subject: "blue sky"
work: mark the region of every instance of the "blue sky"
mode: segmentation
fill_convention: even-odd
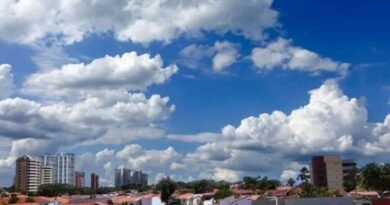
[[[9,185],[13,175],[14,159],[23,154],[39,155],[47,152],[68,151],[78,154],[77,169],[98,172],[101,176],[103,185],[113,185],[113,169],[121,166],[148,171],[152,183],[160,177],[169,175],[178,180],[210,178],[234,181],[245,175],[266,175],[283,180],[293,177],[312,155],[329,153],[358,159],[359,163],[384,160],[389,151],[386,146],[390,141],[390,78],[389,61],[390,45],[388,24],[390,3],[383,1],[379,3],[339,1],[286,1],[254,0],[246,2],[226,1],[188,1],[178,8],[176,0],[150,6],[146,1],[133,9],[134,16],[119,10],[137,1],[98,1],[94,4],[89,1],[72,3],[22,0],[0,3],[1,14],[0,35],[0,86],[4,91],[0,98],[0,128],[4,130],[0,135],[4,142],[0,149],[0,184]],[[49,12],[38,12],[42,7],[58,13],[54,15]],[[135,58],[124,55],[136,51]],[[142,100],[127,96],[142,95]],[[152,95],[159,95],[153,104]],[[127,104],[118,110],[118,103]],[[142,53],[151,55],[141,59]],[[273,165],[276,159],[280,165]]]

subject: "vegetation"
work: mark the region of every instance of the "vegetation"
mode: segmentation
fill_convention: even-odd
[[[300,180],[302,184],[308,184],[310,178],[309,171],[307,167],[303,167],[300,171],[300,173],[297,177],[297,180]]]
[[[356,189],[359,181],[359,170],[356,168],[354,168],[350,170],[344,178],[344,182],[343,185],[345,189],[345,191],[349,192]]]
[[[287,185],[292,186],[297,182],[292,178],[289,178],[287,182]]]
[[[14,204],[18,202],[19,200],[19,199],[16,194],[11,194],[11,196],[9,200],[9,204]]]
[[[361,169],[362,183],[363,187],[367,189],[371,189],[376,190],[381,196],[385,190],[390,190],[390,163],[382,164],[373,163],[369,163]]]
[[[243,179],[242,186],[241,184],[240,188],[253,190],[253,191],[257,190],[261,190],[264,191],[270,189],[274,189],[281,184],[279,180],[274,179],[270,179],[267,177],[263,177],[257,176],[259,177],[253,177],[245,176]]]
[[[170,200],[172,195],[175,191],[177,186],[175,182],[173,181],[168,177],[159,181],[159,182],[156,187],[160,190],[161,194],[161,201],[166,203]]]
[[[65,194],[73,195],[78,194],[90,194],[90,189],[86,188],[78,188],[71,185],[63,184],[42,184],[44,185],[40,185],[38,190],[38,194],[44,196],[52,197]]]
[[[34,198],[33,198],[30,196],[26,198],[25,202],[28,203],[34,203],[35,202]]]

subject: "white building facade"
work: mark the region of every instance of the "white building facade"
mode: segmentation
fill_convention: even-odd
[[[47,166],[52,167],[52,173],[53,183],[64,184],[75,185],[75,155],[72,153],[58,153],[56,154],[47,154],[42,156],[42,162],[43,166]]]

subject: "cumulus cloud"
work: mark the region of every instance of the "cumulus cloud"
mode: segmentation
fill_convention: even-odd
[[[0,91],[1,89],[0,95],[0,99],[3,99],[9,97],[12,92],[14,87],[13,80],[13,75],[11,72],[11,65],[7,64],[0,64]]]
[[[231,0],[225,1],[219,0],[183,1],[171,0],[167,1],[159,0],[133,1],[119,0],[114,2],[99,0],[75,1],[62,0],[53,2],[49,0],[38,1],[26,0],[19,1],[15,0],[6,0],[0,2],[0,38],[5,41],[21,43],[31,43],[48,38],[55,38],[67,44],[77,42],[94,33],[103,33],[112,32],[118,40],[145,43],[156,41],[168,42],[184,34],[191,36],[198,35],[205,30],[222,34],[229,32],[244,36],[249,39],[260,40],[264,38],[264,30],[273,27],[277,24],[278,13],[271,8],[272,0],[256,0],[241,2]]]
[[[96,98],[90,98],[74,104],[62,102],[45,105],[29,100],[19,98],[7,99],[0,101],[0,135],[6,137],[14,139],[19,138],[32,138],[53,139],[61,136],[68,140],[74,139],[76,135],[78,140],[92,138],[96,138],[113,129],[121,130],[139,126],[144,126],[154,122],[166,119],[174,109],[173,105],[169,106],[167,97],[163,98],[158,95],[152,95],[149,99],[143,94],[127,94],[123,100],[108,102],[104,99]]]
[[[171,134],[167,135],[167,138],[172,140],[176,140],[188,142],[207,142],[214,141],[220,137],[221,137],[221,134],[219,133],[206,132],[202,133],[199,133],[191,135],[187,134]]]
[[[239,58],[238,45],[227,41],[216,41],[213,46],[204,45],[200,45],[192,44],[188,46],[181,50],[179,54],[181,58],[180,63],[188,67],[193,69],[201,67],[205,67],[204,62],[203,64],[204,59],[211,58],[212,62],[211,61],[213,71],[217,72],[221,72],[236,62]]]
[[[282,181],[295,176],[301,168],[306,165],[293,160],[302,160],[308,156],[318,154],[335,153],[362,156],[375,156],[387,154],[390,140],[390,114],[383,122],[373,123],[367,121],[367,111],[363,102],[355,98],[349,98],[344,94],[335,80],[328,80],[318,88],[309,92],[310,98],[307,105],[293,110],[288,114],[279,111],[275,111],[269,114],[265,113],[243,119],[237,127],[230,125],[225,126],[222,130],[222,135],[207,142],[197,148],[195,152],[186,155],[180,164],[192,168],[185,170],[195,176],[212,178],[217,176],[217,168],[231,170],[237,175],[241,176],[257,172],[280,171]],[[188,141],[187,136],[182,136],[184,141]],[[271,167],[275,162],[279,164]],[[179,135],[174,139],[180,139]]]
[[[84,96],[96,95],[107,92],[107,90],[116,92],[132,90],[144,90],[149,86],[155,84],[161,84],[167,81],[171,76],[177,72],[178,68],[174,65],[163,68],[163,62],[160,56],[151,57],[147,54],[139,55],[135,52],[129,52],[122,55],[111,56],[107,56],[93,60],[91,63],[87,64],[82,63],[78,64],[68,64],[64,65],[60,68],[46,71],[42,71],[29,76],[24,84],[24,89],[26,93],[42,96],[52,97],[61,96],[72,96],[73,99],[76,96]]]
[[[79,156],[77,165],[79,170],[84,170],[88,172],[96,172],[107,180],[103,185],[113,185],[114,179],[114,169],[120,167],[124,167],[135,170],[139,170],[149,174],[149,179],[159,178],[162,170],[168,170],[171,164],[180,158],[180,154],[172,147],[168,147],[165,149],[146,149],[138,144],[127,144],[121,149],[117,151],[106,148],[96,153],[95,155],[89,152],[84,153]],[[150,183],[154,183],[156,182],[150,179]]]
[[[228,42],[224,41],[226,42],[216,42],[214,46],[216,50],[216,54],[213,58],[213,70],[219,72],[220,72],[227,67],[228,67],[234,63],[235,63],[239,55],[238,52],[233,43]]]
[[[349,64],[335,61],[329,58],[322,57],[316,53],[303,48],[297,47],[292,45],[291,41],[282,38],[278,38],[277,40],[266,45],[266,47],[259,47],[252,50],[251,58],[256,67],[260,70],[269,70],[277,68],[287,69],[292,70],[298,70],[316,73],[323,71],[338,72],[342,74],[345,74],[349,67]]]

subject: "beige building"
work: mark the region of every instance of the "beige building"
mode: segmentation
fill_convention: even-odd
[[[343,164],[341,159],[337,156],[314,156],[316,157],[312,157],[311,164],[311,170],[310,168],[311,176],[311,181],[314,185],[319,186],[326,187],[333,190],[339,190],[343,189]]]
[[[40,184],[40,161],[36,160],[35,160],[31,157],[27,155],[24,155],[16,160],[16,167],[15,186],[16,188],[26,192],[37,192]]]
[[[40,184],[49,184],[53,183],[53,168],[49,166],[41,166],[40,171]]]

